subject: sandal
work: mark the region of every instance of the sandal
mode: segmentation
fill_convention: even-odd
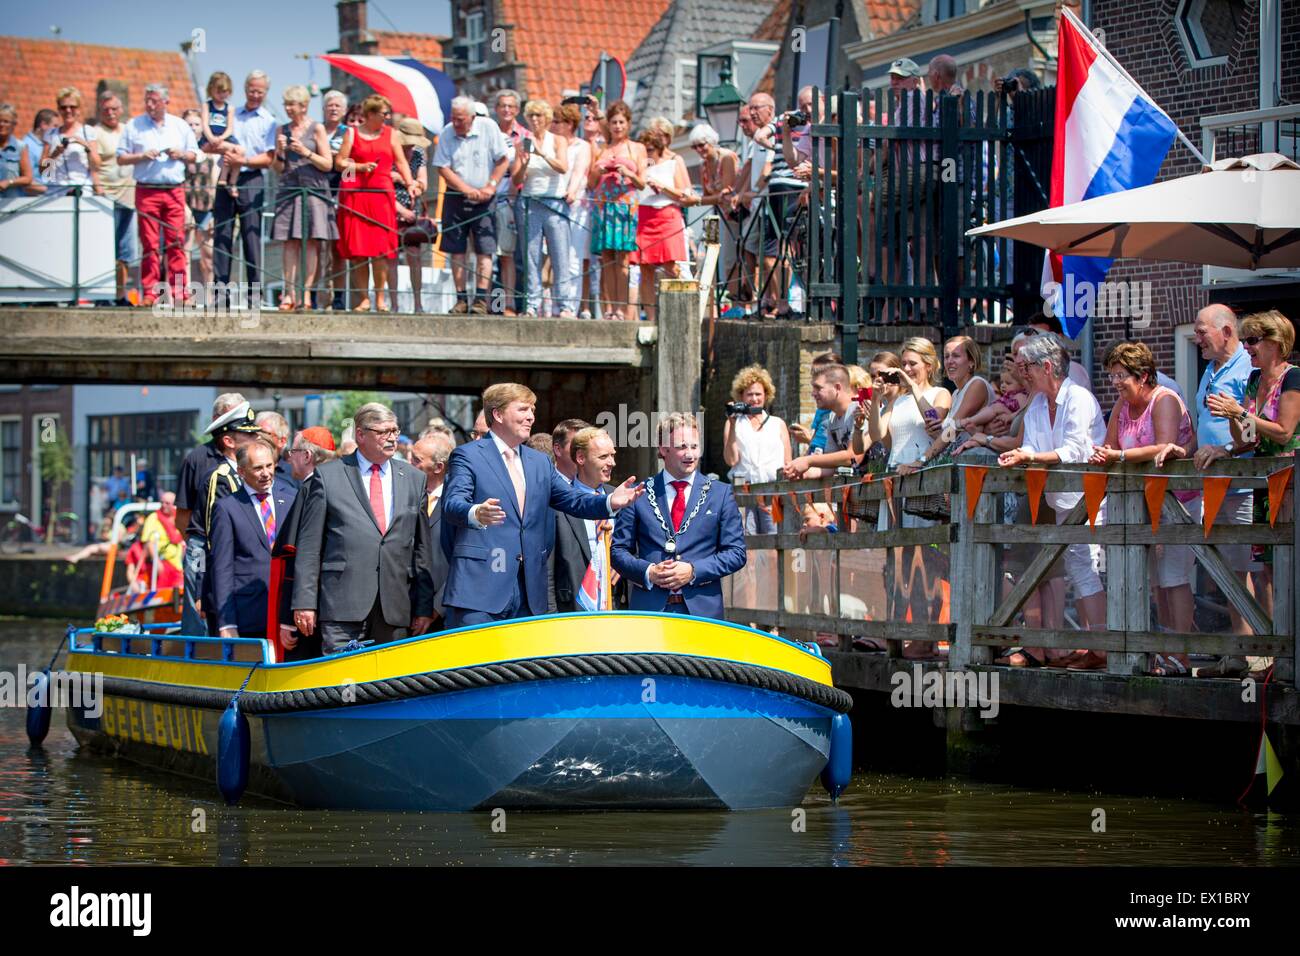
[[[292,298],[287,296],[281,298],[278,308],[279,311],[293,311],[295,308],[295,304]]]
[[[1043,666],[1041,662],[1022,648],[1012,650],[1003,657],[997,658],[993,661],[994,665],[1007,666],[1014,668],[1039,668]]]
[[[1106,660],[1099,655],[1089,650],[1077,661],[1068,665],[1067,669],[1073,671],[1082,671],[1102,669],[1106,666]]]
[[[1146,676],[1153,676],[1162,677],[1166,676],[1179,677],[1191,676],[1188,667],[1174,655],[1155,654],[1152,668],[1146,672]]]
[[[1226,656],[1220,658],[1213,664],[1206,667],[1200,667],[1196,669],[1195,676],[1206,678],[1226,678],[1235,679],[1247,674],[1248,666],[1246,661],[1240,657]]]

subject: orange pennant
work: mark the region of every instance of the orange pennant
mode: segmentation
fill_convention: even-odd
[[[1268,476],[1269,510],[1270,527],[1275,527],[1276,521],[1282,506],[1282,499],[1294,471],[1294,466],[1290,466]]]
[[[1167,477],[1149,476],[1145,479],[1144,492],[1153,534],[1158,533],[1161,521],[1164,498],[1169,479]]]
[[[1229,488],[1232,478],[1228,476],[1215,476],[1203,478],[1204,516],[1204,535],[1207,539]]]
[[[811,507],[814,503],[814,497],[812,492],[807,492],[805,496],[807,505]],[[797,505],[797,498],[796,503]]]
[[[894,492],[894,479],[891,477],[884,477],[883,482],[886,497],[892,499]]]
[[[842,494],[842,508],[846,510],[849,504],[852,487],[850,484],[843,487]]]
[[[1026,469],[1025,475],[1029,506],[1031,515],[1031,524],[1037,524],[1039,509],[1047,477],[1047,471],[1042,469]]]
[[[972,520],[978,504],[984,479],[989,468],[982,466],[971,466],[964,470],[966,478],[966,503],[968,520]]]
[[[1105,495],[1108,476],[1107,472],[1088,472],[1083,475],[1083,483],[1086,505],[1090,526],[1094,531],[1100,507]]]
[[[868,472],[864,477],[864,483],[868,484],[875,480],[876,474]]]
[[[773,520],[775,523],[779,532],[783,519],[783,500],[780,494],[773,496],[771,511]]]

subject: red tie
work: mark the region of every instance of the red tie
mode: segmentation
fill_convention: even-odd
[[[381,536],[386,533],[386,517],[381,478],[381,468],[379,464],[372,464],[369,488],[369,494],[372,510]]]
[[[686,490],[689,483],[685,480],[676,480],[670,483],[677,492],[671,508],[671,516],[674,532],[680,531],[685,512],[686,498]]]

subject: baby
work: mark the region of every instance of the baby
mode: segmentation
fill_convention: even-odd
[[[1028,400],[1027,389],[1018,374],[1012,361],[1008,358],[1003,365],[998,387],[999,397],[979,412],[958,422],[959,428],[976,433],[996,420],[1001,420],[1009,426],[1017,413],[1024,407]]]

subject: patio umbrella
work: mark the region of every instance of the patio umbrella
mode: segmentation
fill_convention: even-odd
[[[1300,268],[1300,164],[1276,152],[1215,161],[1200,173],[1053,208],[969,230],[970,237],[1004,237],[1048,248],[1065,255],[1109,258],[1130,257],[1247,269],[1270,268]]]

